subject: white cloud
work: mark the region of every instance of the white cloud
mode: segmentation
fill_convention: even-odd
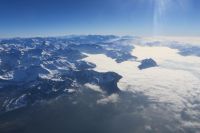
[[[141,71],[136,67],[141,63],[133,61],[128,61],[121,63],[117,63],[112,59],[104,55],[91,55],[83,60],[91,62],[97,65],[94,71],[105,72],[112,71],[118,73],[123,77],[118,83],[118,87],[123,91],[141,92],[145,95],[151,100],[157,103],[165,105],[164,108],[167,110],[180,114],[183,109],[189,109],[188,113],[189,117],[193,118],[197,114],[198,110],[193,109],[194,103],[196,102],[200,103],[200,100],[198,99],[200,92],[200,76],[199,78],[200,70],[200,57],[192,56],[182,56],[178,54],[178,50],[176,50],[166,47],[149,47],[137,46],[133,51],[133,55],[137,56],[139,60],[146,58],[153,58],[158,63],[159,67],[152,68]],[[109,102],[117,102],[118,96],[113,95],[97,101],[97,103],[101,104],[105,104]]]
[[[98,86],[94,84],[87,83],[83,86],[87,87],[87,88],[97,92],[103,93],[103,89],[102,91],[101,88]]]
[[[97,104],[102,104],[115,103],[119,101],[119,95],[117,94],[113,94],[97,101]]]

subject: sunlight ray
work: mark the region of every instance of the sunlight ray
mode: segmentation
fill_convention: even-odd
[[[189,1],[187,0],[151,0],[152,4],[153,2],[154,8],[153,20],[154,28],[154,35],[158,35],[162,30],[162,24],[164,20],[167,16],[165,15],[173,8],[171,7],[175,7],[179,9],[180,11],[187,8]]]

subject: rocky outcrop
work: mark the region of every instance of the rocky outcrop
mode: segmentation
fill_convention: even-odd
[[[157,64],[153,59],[149,58],[150,59],[145,59],[141,61],[141,64],[137,67],[141,70],[149,68],[159,66]]]

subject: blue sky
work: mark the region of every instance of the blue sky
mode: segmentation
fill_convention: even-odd
[[[151,36],[152,35],[184,36],[200,36],[200,0],[0,0],[0,37],[18,37],[41,36],[53,36],[73,34],[106,34]]]

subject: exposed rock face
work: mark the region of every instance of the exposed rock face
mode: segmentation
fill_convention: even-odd
[[[109,94],[118,92],[119,90],[118,86],[117,88],[117,83],[122,77],[119,75],[113,72],[101,73],[96,72],[92,70],[87,70],[83,71],[79,71],[76,73],[77,77],[76,78],[81,84],[90,83],[98,85],[105,91],[109,93]]]
[[[159,66],[157,64],[153,59],[149,58],[150,59],[145,59],[141,61],[141,65],[138,66],[138,67],[140,70],[149,68]]]

